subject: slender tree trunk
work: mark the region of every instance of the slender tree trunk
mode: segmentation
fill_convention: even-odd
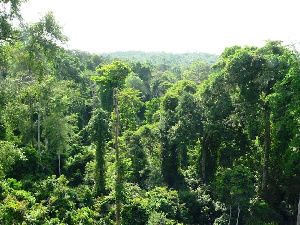
[[[119,152],[118,140],[119,124],[120,118],[118,106],[118,91],[116,87],[113,91],[113,93],[114,99],[113,97],[114,105],[114,111],[116,118],[115,127],[114,142],[116,154],[116,163],[117,171],[116,190],[116,224],[119,225],[121,221],[121,200],[120,198],[122,193],[121,192],[121,166]]]
[[[299,196],[298,210],[297,223],[296,225],[300,225],[300,198]]]
[[[97,144],[96,153],[96,164],[95,179],[95,183],[96,195],[99,196],[103,196],[105,193],[105,181],[104,162],[104,157],[105,151],[104,153],[104,148],[101,143],[98,142]]]
[[[59,150],[58,155],[58,162],[59,172],[59,176],[61,176],[61,155]]]
[[[93,110],[96,109],[97,105],[96,107],[96,86],[93,82],[92,87],[92,92],[93,106]]]
[[[47,121],[48,113],[46,105],[45,106],[45,111],[44,109],[45,113],[44,119],[45,123],[44,128],[45,142],[45,148],[46,152],[48,151],[48,147],[49,143],[47,133]]]
[[[203,137],[202,146],[202,155],[201,153],[202,157],[201,161],[202,169],[202,177],[204,182],[206,179],[206,146],[207,136],[205,136]]]
[[[262,177],[262,192],[264,193],[266,189],[267,182],[268,176],[268,168],[269,156],[271,144],[270,127],[270,113],[268,109],[267,109],[265,121],[265,126],[264,143],[264,159]],[[266,107],[268,107],[267,105]]]
[[[238,205],[238,214],[237,218],[236,225],[238,225],[239,220],[240,210],[239,203]]]
[[[30,109],[30,126],[31,138],[32,148],[36,147],[34,145],[34,137],[33,122],[33,107],[32,98],[30,95],[29,99]]]
[[[230,216],[229,220],[228,225],[230,225],[232,213],[232,208],[230,204]]]
[[[95,185],[96,195],[99,196],[103,196],[105,193],[105,161],[104,157],[105,153],[105,143],[104,138],[101,133],[100,135],[98,132],[96,140],[96,161],[95,180]],[[97,124],[99,127],[96,129],[106,129],[101,126],[102,125]],[[100,120],[103,118],[99,118],[98,116],[98,120]]]
[[[38,150],[41,155],[41,98],[39,98],[39,102],[38,117]]]

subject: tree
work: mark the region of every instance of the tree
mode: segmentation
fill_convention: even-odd
[[[138,116],[139,111],[140,112],[141,108],[143,105],[143,103],[140,96],[141,92],[140,92],[131,88],[126,88],[119,92],[119,99],[120,119],[120,131],[124,132],[124,131],[128,130],[132,130],[132,131],[137,129],[140,122]]]
[[[286,47],[282,46],[280,41],[268,41],[265,46],[261,48],[251,47],[240,48],[236,47],[229,49],[221,56],[221,60],[215,68],[219,70],[223,75],[233,103],[235,116],[241,121],[239,123],[243,133],[247,135],[246,141],[250,144],[251,154],[245,154],[242,158],[255,171],[258,167],[262,171],[258,174],[259,186],[259,195],[276,210],[281,203],[293,200],[292,208],[296,207],[295,200],[297,198],[293,190],[299,186],[299,179],[295,179],[291,174],[297,174],[299,161],[297,144],[295,144],[294,128],[298,129],[298,123],[296,118],[299,114],[298,107],[292,106],[294,101],[299,98],[298,89],[296,84],[298,79],[298,60],[296,54]],[[288,184],[286,189],[282,187],[284,183]],[[261,158],[260,162],[257,158]]]
[[[0,179],[3,179],[10,170],[11,172],[13,165],[14,167],[14,163],[19,160],[21,161],[25,161],[27,159],[26,158],[23,154],[22,149],[19,148],[15,146],[12,142],[4,141],[0,141]]]
[[[141,92],[143,96],[143,99],[147,99],[147,97],[149,94],[149,88],[146,88],[144,81],[136,74],[132,73],[130,73],[126,79],[125,82],[125,87],[130,88],[134,88],[132,89],[137,90]],[[150,84],[148,83],[147,83],[148,85]]]
[[[230,148],[221,150],[222,143],[228,142],[230,143],[234,142],[232,135],[236,132],[229,125],[229,121],[230,115],[233,109],[231,100],[222,75],[218,73],[215,74],[211,74],[208,80],[204,81],[200,87],[197,96],[197,105],[198,105],[201,117],[201,129],[199,129],[199,135],[198,137],[199,141],[197,150],[201,152],[197,153],[199,154],[197,170],[203,181],[208,181],[212,180],[218,166],[217,164],[223,162],[221,157],[224,153],[224,150],[228,151],[229,149],[234,150],[231,145]]]
[[[236,225],[238,223],[241,209],[247,210],[250,204],[250,200],[254,195],[254,181],[253,183],[254,178],[249,169],[243,166],[237,166],[233,168],[228,168],[219,170],[217,174],[216,182],[215,186],[216,188],[215,192],[219,200],[230,206],[229,207],[230,211],[230,216],[228,224],[230,224],[231,220],[232,212],[232,206],[238,206],[238,212]]]
[[[299,197],[298,210],[297,221],[297,225],[300,225],[300,199]]]
[[[116,186],[116,224],[121,224],[121,208],[122,190],[121,169],[121,165],[119,148],[118,141],[120,121],[119,104],[118,102],[119,100],[118,94],[119,90],[123,85],[126,77],[130,72],[130,67],[119,61],[115,61],[111,64],[107,65],[101,68],[100,71],[102,74],[102,76],[96,76],[92,77],[92,79],[99,82],[106,87],[113,89],[113,101],[114,111],[113,115],[114,123],[114,146],[116,153],[116,170],[117,175]]]
[[[30,126],[31,142],[32,148],[35,148],[35,125],[34,127],[35,120],[34,115],[37,110],[38,115],[37,122],[38,122],[37,129],[37,133],[38,151],[41,152],[41,120],[43,100],[41,97],[41,90],[42,84],[48,75],[54,74],[54,63],[56,54],[60,49],[59,44],[66,42],[66,37],[62,34],[60,26],[55,21],[53,14],[49,13],[38,22],[29,26],[25,26],[22,32],[22,43],[20,42],[15,43],[11,51],[11,56],[9,59],[9,66],[8,70],[11,78],[15,78],[19,83],[18,87],[17,87],[26,99],[25,101],[29,106],[28,108],[30,120]],[[34,107],[38,106],[37,109]]]
[[[105,194],[105,163],[104,159],[105,151],[105,146],[106,142],[109,137],[109,117],[107,112],[102,109],[96,109],[93,113],[93,115],[89,122],[88,127],[88,131],[91,138],[94,143],[95,141],[96,147],[96,159],[95,178],[95,182],[96,196],[100,196]]]
[[[161,97],[166,93],[167,89],[171,87],[176,81],[178,81],[177,77],[171,72],[169,71],[165,71],[163,72],[159,71],[155,76],[154,75],[152,80],[151,78],[151,91],[152,97]]]
[[[197,141],[197,135],[200,123],[198,111],[192,113],[195,109],[195,100],[192,95],[196,92],[196,86],[192,82],[183,80],[177,83],[172,87],[168,91],[161,101],[161,115],[159,123],[161,135],[162,166],[162,173],[166,182],[170,187],[174,187],[182,182],[180,171],[181,165],[183,170],[187,165],[187,147]]]
[[[21,4],[27,1],[28,0],[1,0],[0,3],[1,7],[0,16],[0,45],[4,42],[11,42],[17,39],[16,35],[18,34],[17,30],[13,27],[13,20],[16,19],[21,19],[20,10]]]
[[[130,131],[126,131],[124,135],[125,143],[126,155],[131,161],[130,167],[129,169],[131,173],[130,172],[129,182],[137,184],[141,187],[145,187],[145,182],[148,176],[149,171],[148,167],[149,167],[148,159],[145,148],[141,143],[143,136],[142,132],[139,130],[135,132]]]
[[[101,72],[101,76],[96,76],[92,77],[92,79],[102,84],[106,87],[109,88],[118,89],[122,87],[126,78],[130,72],[130,68],[125,64],[119,61],[113,61],[112,63],[101,68],[98,70]]]
[[[138,90],[142,91],[144,96],[145,100],[149,100],[151,98],[150,89],[150,81],[152,77],[152,74],[151,69],[149,64],[141,64],[140,62],[136,62],[136,63],[132,65],[132,70],[134,74],[138,74],[137,75],[141,80],[144,83],[140,86],[139,86]],[[137,80],[136,78],[135,80]]]
[[[271,112],[268,97],[273,91],[274,84],[283,78],[287,72],[289,67],[284,57],[285,52],[289,51],[280,45],[280,42],[268,42],[263,48],[254,50],[249,48],[238,50],[232,55],[227,58],[227,65],[225,66],[224,73],[228,82],[237,85],[236,89],[239,93],[242,99],[242,103],[247,112],[246,116],[250,134],[254,132],[255,137],[260,134],[255,133],[256,128],[252,127],[251,118],[260,111],[259,119],[263,121],[264,126],[261,128],[264,132],[263,136],[262,145],[264,148],[264,160],[262,171],[262,179],[261,188],[264,193],[266,191],[268,175],[269,158],[271,147]]]
[[[61,156],[65,153],[74,138],[77,115],[71,112],[70,108],[76,104],[79,94],[77,90],[72,89],[73,82],[65,81],[58,82],[55,78],[49,76],[47,80],[43,84],[43,89],[44,93],[41,93],[41,98],[45,99],[44,108],[44,119],[42,123],[43,127],[43,135],[45,142],[45,151],[44,153],[52,159],[49,163],[53,163],[57,161],[53,159],[57,157],[58,161],[56,169],[56,174],[61,176],[62,166],[63,165]],[[55,168],[53,165],[50,167]]]
[[[145,102],[146,109],[144,113],[145,120],[144,123],[147,124],[151,124],[159,121],[159,111],[161,98],[154,98],[149,101]]]
[[[205,62],[197,61],[193,63],[188,70],[184,71],[182,75],[182,78],[188,80],[193,81],[198,84],[202,82],[206,79],[207,79],[209,74],[210,74],[210,67]]]
[[[294,174],[299,174],[300,168],[299,159],[300,161],[300,154],[299,150],[300,142],[298,137],[300,126],[300,122],[298,118],[300,118],[299,99],[300,101],[300,89],[299,84],[300,80],[299,65],[299,57],[297,53],[290,52],[290,54],[285,54],[286,61],[289,63],[290,68],[284,78],[276,83],[273,88],[273,93],[269,96],[272,126],[271,128],[272,148],[270,155],[270,167],[269,171],[270,175],[270,183],[272,183],[267,191],[274,193],[272,195],[276,196],[280,192],[284,197],[279,201],[284,202],[290,202],[294,210],[297,206],[298,195],[297,191],[300,187],[300,177]],[[274,205],[278,205],[279,199],[275,201],[271,198]],[[288,213],[284,209],[286,216]],[[293,215],[296,215],[295,209]]]

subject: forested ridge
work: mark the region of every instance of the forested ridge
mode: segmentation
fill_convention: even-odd
[[[228,47],[216,60],[213,55],[193,53],[189,54],[148,53],[134,52],[125,57],[120,54],[102,55],[74,50],[67,50],[64,46],[67,40],[51,12],[33,24],[24,24],[16,29],[13,25],[13,20],[19,19],[19,8],[22,0],[0,2],[5,10],[1,11],[0,25],[0,224],[212,224],[267,224],[271,225],[296,224],[297,220],[300,184],[300,137],[300,62],[299,53],[291,47],[282,45],[281,41],[267,41],[263,47],[237,46]]]
[[[218,56],[213,54],[205,53],[193,52],[195,53],[174,53],[156,52],[152,52],[130,51],[121,51],[119,52],[105,53],[101,54],[104,56],[113,57],[112,58],[125,60],[136,61],[143,63],[148,63],[156,65],[160,65],[165,64],[170,67],[182,66],[186,66],[193,63],[195,61],[201,61],[211,65],[216,63],[218,59]]]

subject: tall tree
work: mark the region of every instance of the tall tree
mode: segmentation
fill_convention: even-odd
[[[97,196],[101,196],[105,194],[105,163],[104,159],[105,153],[105,144],[107,140],[109,137],[109,117],[107,112],[100,108],[101,109],[98,109],[94,110],[93,115],[89,122],[88,127],[89,134],[93,142],[95,142],[96,146],[96,158],[95,179],[95,187]]]
[[[116,224],[121,224],[121,212],[122,190],[121,164],[119,146],[118,141],[120,121],[119,103],[119,90],[124,84],[126,76],[130,73],[130,68],[125,64],[119,61],[115,61],[110,64],[105,66],[100,69],[102,76],[96,76],[92,77],[92,79],[99,82],[106,87],[113,89],[113,101],[114,111],[113,115],[114,121],[114,146],[116,153],[116,175],[117,173],[116,186]]]
[[[281,43],[277,41],[271,41],[261,48],[253,48],[247,47],[243,49],[237,48],[231,48],[232,51],[226,50],[228,54],[224,55],[223,61],[223,68],[222,73],[224,74],[227,84],[232,85],[231,90],[231,96],[238,96],[239,105],[235,105],[236,111],[243,115],[245,124],[244,125],[251,140],[258,139],[259,145],[263,150],[261,181],[260,189],[266,198],[270,200],[270,188],[272,188],[270,176],[270,162],[270,158],[272,151],[274,140],[272,136],[273,118],[273,114],[270,105],[270,98],[274,92],[274,87],[284,79],[293,67],[292,62],[295,60],[291,51],[285,47],[281,46]]]
[[[160,128],[161,136],[162,166],[162,173],[166,182],[170,187],[174,187],[182,182],[181,178],[180,168],[185,169],[187,165],[187,150],[190,145],[194,144],[197,140],[198,133],[201,128],[200,115],[199,111],[195,108],[196,102],[193,95],[196,91],[196,85],[192,82],[184,80],[177,83],[172,87],[171,87],[163,98],[161,104],[161,115],[159,124]]]

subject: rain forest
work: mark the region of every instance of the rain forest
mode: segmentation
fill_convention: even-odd
[[[169,225],[173,224],[234,225],[279,225],[300,224],[300,215],[298,211],[300,184],[300,55],[295,47],[283,45],[279,40],[268,40],[263,47],[247,46],[229,46],[219,55],[203,53],[125,52],[97,54],[76,50],[70,50],[65,47],[68,40],[52,13],[41,16],[38,22],[15,27],[13,22],[20,19],[20,5],[22,0],[1,0],[0,5],[8,7],[0,14],[0,224],[78,224]]]

